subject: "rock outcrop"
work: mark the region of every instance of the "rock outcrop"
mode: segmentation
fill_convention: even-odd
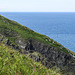
[[[65,73],[62,73],[66,75],[71,75],[72,72],[72,75],[74,75],[75,67],[75,58],[69,54],[64,52],[60,50],[55,47],[53,47],[49,45],[43,43],[37,40],[33,39],[25,40],[21,38],[16,39],[15,42],[17,45],[18,46],[13,45],[9,40],[10,39],[6,39],[5,36],[0,34],[0,42],[2,42],[10,46],[12,46],[12,48],[19,49],[23,50],[25,53],[26,54],[30,54],[29,57],[30,57],[35,60],[35,61],[40,62],[48,68],[51,68],[55,66],[61,68],[61,71]],[[39,53],[41,55],[33,55],[33,53],[37,53],[35,54]]]
[[[71,52],[64,47],[53,40],[43,35],[37,33],[23,26],[22,26],[15,22],[9,20],[1,16],[0,17],[0,42],[10,46],[13,48],[14,48],[20,52],[21,53],[23,53],[27,55],[33,59],[38,62],[40,62],[48,68],[58,67],[62,73],[64,75],[75,75],[75,58],[71,53]]]

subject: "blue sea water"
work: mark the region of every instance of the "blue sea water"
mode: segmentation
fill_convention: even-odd
[[[73,50],[71,51],[75,52],[75,12],[0,12],[0,14],[12,20],[16,21],[21,24],[28,27],[29,28],[37,32],[45,35],[53,39],[61,44],[68,49]]]

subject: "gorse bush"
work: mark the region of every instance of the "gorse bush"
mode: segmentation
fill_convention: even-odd
[[[20,54],[19,52],[8,47],[3,44],[0,44],[0,75],[61,75],[57,73],[51,69],[48,69],[45,67],[40,63],[38,63],[30,59],[30,58],[23,54]]]

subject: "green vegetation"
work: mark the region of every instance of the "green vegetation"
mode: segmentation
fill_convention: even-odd
[[[67,49],[63,47],[63,46],[52,39],[50,39],[50,38],[46,36],[33,31],[34,30],[31,30],[28,28],[24,26],[23,26],[16,22],[8,19],[0,15],[0,30],[1,34],[4,34],[12,43],[12,44],[16,45],[17,44],[13,41],[18,38],[16,36],[17,34],[19,38],[19,36],[20,36],[26,40],[31,38],[34,39],[38,40],[46,44],[50,45],[54,47],[56,47],[60,50],[64,51],[66,53],[70,53],[74,55],[75,55],[75,53],[74,53]],[[10,33],[10,34],[9,35],[9,33]]]
[[[21,25],[14,21],[8,19],[0,15],[0,75],[58,75],[62,74],[59,72],[61,72],[66,75],[66,74],[69,75],[74,75],[74,68],[73,68],[75,60],[74,61],[74,57],[75,53],[67,49],[63,46],[52,39],[46,36],[33,31],[26,27]],[[31,57],[32,59],[28,58]],[[37,63],[38,61],[40,63]],[[70,70],[70,72],[67,71]],[[15,49],[17,50],[12,50]],[[46,69],[49,68],[51,69]],[[37,62],[35,62],[36,60]]]
[[[32,60],[28,57],[23,54],[21,54],[17,51],[10,48],[11,47],[5,46],[5,45],[0,43],[0,75],[59,75],[61,74],[57,73],[59,71],[56,71],[56,72],[51,69],[48,69],[45,67],[40,63],[38,63]]]

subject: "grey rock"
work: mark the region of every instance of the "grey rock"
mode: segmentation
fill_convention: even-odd
[[[66,72],[67,74],[68,75],[70,75],[71,71],[72,73],[72,75],[74,75],[75,67],[75,60],[74,56],[73,56],[68,53],[68,54],[64,52],[59,49],[58,49],[55,47],[51,46],[47,44],[45,44],[37,40],[31,39],[25,40],[19,36],[15,35],[18,37],[15,41],[15,42],[17,45],[18,46],[13,45],[10,41],[11,40],[7,39],[2,35],[0,35],[0,41],[6,40],[6,44],[10,45],[11,46],[16,49],[20,49],[26,51],[27,54],[37,52],[41,54],[42,56],[43,57],[36,55],[38,56],[32,55],[30,55],[31,58],[38,62],[42,62],[41,63],[49,68],[51,68],[55,66],[59,67],[60,69],[61,67],[61,71],[66,71],[62,74],[67,75],[65,74]]]

